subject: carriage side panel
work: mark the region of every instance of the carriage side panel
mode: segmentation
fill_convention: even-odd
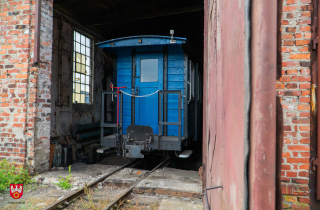
[[[127,86],[127,88],[120,89],[123,91],[131,94],[131,82],[132,72],[131,70],[132,66],[132,62],[131,49],[126,48],[125,50],[121,50],[117,52],[117,86],[120,87]],[[131,97],[124,94],[123,97],[123,129],[124,127],[123,133],[126,134],[127,132],[127,128],[131,123]]]
[[[168,90],[181,90],[183,96],[185,95],[184,90],[185,81],[184,76],[184,51],[178,46],[169,46],[168,49]],[[181,119],[178,119],[178,98],[177,94],[168,94],[168,122],[177,122]],[[178,136],[178,126],[168,125],[167,132],[167,136]],[[182,137],[184,132],[184,103],[185,97],[183,97],[181,114],[182,118]]]

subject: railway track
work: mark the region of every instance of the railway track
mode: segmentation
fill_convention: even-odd
[[[131,187],[122,194],[106,207],[104,210],[114,210],[133,190],[142,180],[146,178],[150,175],[156,170],[162,166],[167,165],[170,159],[166,159],[160,163],[150,171],[145,174],[139,179],[133,183]],[[64,198],[42,209],[43,210],[48,210],[63,209],[67,207],[72,203],[74,202],[79,198],[85,195],[85,187],[80,189],[71,194]],[[99,183],[103,181],[110,176],[122,170],[127,167],[133,167],[141,163],[143,161],[137,159],[133,161],[124,165],[109,173],[97,179],[90,183],[86,186],[87,188],[91,188],[95,186]]]

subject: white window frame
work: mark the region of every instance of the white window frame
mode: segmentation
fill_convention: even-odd
[[[73,77],[72,86],[72,104],[93,104],[93,76],[94,76],[93,72],[94,68],[93,64],[94,54],[93,55],[94,40],[93,38],[77,30],[74,30],[73,35],[73,50],[72,54],[73,58],[72,69],[72,79]],[[80,36],[80,41],[79,39]]]

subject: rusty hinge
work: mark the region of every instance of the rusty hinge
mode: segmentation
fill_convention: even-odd
[[[312,48],[313,50],[316,49],[319,41],[319,37],[317,35],[312,41]]]
[[[311,159],[311,169],[314,171],[316,171],[316,167],[318,166],[318,159],[314,157]]]

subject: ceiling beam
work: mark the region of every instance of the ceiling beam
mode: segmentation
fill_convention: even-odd
[[[80,19],[81,20],[79,21],[85,25],[89,25],[93,23],[109,20],[123,18],[121,19],[127,18],[127,16],[131,16],[136,14],[147,5],[155,2],[158,0],[140,0],[139,2],[135,1],[128,3],[123,6],[119,6],[113,7],[111,10],[113,11],[106,11],[105,14],[101,15],[97,15],[96,13],[91,15],[90,14],[85,16]],[[125,13],[126,17],[121,17]],[[129,11],[131,12],[126,12]]]
[[[154,13],[150,13],[142,15],[137,15],[132,17],[128,17],[123,19],[119,19],[106,21],[97,21],[90,23],[87,24],[87,26],[95,26],[113,24],[119,24],[128,21],[136,20],[147,19],[165,16],[180,14],[192,12],[200,11],[204,9],[204,5],[199,5],[195,6],[187,7],[182,8],[169,10],[156,12]]]

